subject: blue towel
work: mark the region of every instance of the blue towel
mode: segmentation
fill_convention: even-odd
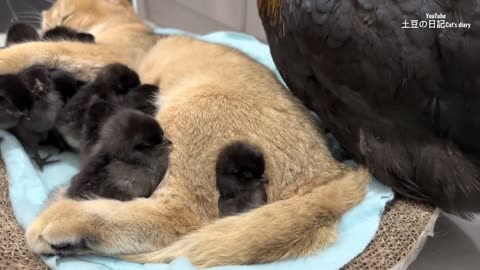
[[[212,268],[230,270],[236,269],[253,270],[263,270],[274,269],[279,270],[312,269],[335,270],[340,268],[362,252],[375,235],[386,203],[393,198],[392,190],[374,180],[369,186],[368,193],[364,201],[343,216],[338,229],[339,234],[338,239],[334,245],[311,256],[303,258],[260,265],[244,266],[226,266]],[[0,137],[4,138],[0,146],[2,156],[5,162],[9,179],[9,189],[12,206],[18,221],[22,228],[25,228],[31,223],[44,207],[50,193],[57,187],[68,184],[70,178],[78,171],[79,165],[78,155],[70,153],[64,153],[53,157],[62,161],[61,162],[49,165],[41,172],[35,167],[16,138],[4,131],[0,131]],[[90,256],[86,257],[71,257],[61,258],[57,257],[43,258],[52,269],[67,270],[162,270],[166,269],[183,270],[194,269],[189,261],[185,258],[178,258],[169,264],[147,264],[143,265],[122,261],[114,258]],[[252,37],[244,34],[229,32],[218,32],[207,35],[195,37],[206,41],[219,43],[237,48],[264,65],[276,72],[269,48]],[[172,29],[156,29],[157,34],[191,34]],[[47,147],[41,149],[41,156],[56,150]]]

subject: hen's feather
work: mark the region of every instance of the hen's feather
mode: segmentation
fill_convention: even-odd
[[[480,211],[480,171],[478,165],[480,154],[480,121],[475,118],[480,111],[480,53],[480,3],[472,0],[451,1],[447,0],[428,1],[416,0],[403,1],[347,0],[259,1],[259,9],[275,63],[288,86],[309,108],[316,112],[346,149],[372,169],[379,180],[393,187],[397,192],[433,203],[447,211],[465,216]],[[427,14],[445,14],[445,22],[470,23],[471,28],[436,28],[438,23],[435,19],[435,28],[430,28]],[[411,20],[417,21],[418,28],[401,28],[412,25]],[[426,21],[427,27],[420,27],[420,21]]]

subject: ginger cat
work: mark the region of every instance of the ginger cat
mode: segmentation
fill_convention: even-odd
[[[352,169],[337,162],[330,156],[323,138],[306,109],[275,77],[269,70],[235,49],[180,36],[158,37],[138,18],[127,0],[59,0],[44,14],[43,29],[63,25],[79,31],[93,33],[97,44],[70,42],[34,42],[16,45],[0,51],[0,74],[17,72],[33,64],[43,64],[74,72],[84,79],[92,78],[100,66],[116,62],[127,64],[139,73],[143,83],[158,85],[161,90],[158,99],[159,110],[157,117],[167,136],[174,143],[168,173],[160,186],[151,197],[125,202],[103,199],[77,201],[57,196],[27,230],[26,237],[31,250],[38,254],[76,255],[93,253],[117,256],[136,262],[168,262],[178,256],[187,256],[196,266],[207,267],[220,265],[264,263],[310,254],[333,243],[336,236],[336,225],[341,215],[363,199],[371,176],[365,168]],[[246,141],[259,147],[265,155],[266,167],[268,204],[243,214],[219,219],[218,206],[218,193],[215,182],[215,165],[219,153],[224,146],[238,140]]]

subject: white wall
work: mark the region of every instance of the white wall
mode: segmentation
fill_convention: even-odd
[[[138,7],[139,14],[146,19],[155,23],[160,26],[176,28],[202,34],[208,32],[225,30],[234,31],[245,32],[255,36],[265,42],[265,37],[256,6],[256,0],[158,0],[137,0],[136,3]]]

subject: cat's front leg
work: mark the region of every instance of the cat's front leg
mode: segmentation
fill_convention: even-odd
[[[76,75],[78,79],[87,80],[92,80],[100,69],[107,64],[116,63],[122,63],[128,65],[137,59],[131,59],[131,55],[125,52],[121,49],[106,45],[64,41],[65,42],[32,42],[17,44],[13,46],[0,50],[0,74],[13,74],[18,72],[35,64],[41,64],[53,68],[58,68],[72,73]]]
[[[155,199],[138,199],[126,202],[102,199],[85,201],[77,201],[69,199],[62,199],[52,203],[33,223],[27,230],[26,235],[27,242],[34,253],[44,255],[73,255],[96,254],[113,255],[138,253],[157,250],[171,243],[181,236],[199,227],[206,220],[193,211],[179,202],[167,197],[162,196]]]
[[[92,241],[94,237],[98,237],[93,229],[95,220],[91,214],[84,211],[80,211],[80,203],[72,200],[63,200],[53,204],[37,218],[34,222],[28,229],[26,233],[26,238],[31,250],[36,254],[47,255],[87,254],[92,251],[88,242]]]
[[[29,59],[28,56],[27,51],[23,49],[17,49],[16,46],[13,46],[5,49],[0,49],[0,75],[7,74],[14,74],[28,67],[28,63],[32,63],[32,59]]]

